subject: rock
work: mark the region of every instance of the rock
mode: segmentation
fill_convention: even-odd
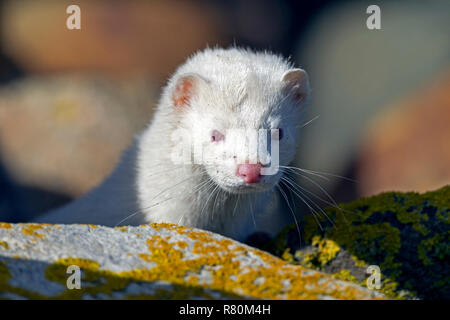
[[[20,184],[76,197],[88,191],[102,181],[114,167],[120,155],[131,143],[134,136],[150,122],[158,91],[148,80],[141,78],[130,78],[124,81],[107,79],[100,77],[74,76],[36,76],[22,79],[0,88],[0,121],[1,161],[13,180]]]
[[[318,217],[307,217],[301,223],[303,229],[301,243],[295,226],[290,226],[280,233],[276,239],[266,245],[266,249],[292,263],[297,263],[321,271],[333,274],[337,278],[348,280],[364,286],[367,278],[366,270],[369,265],[378,265],[381,272],[381,292],[393,299],[450,299],[450,185],[435,191],[422,194],[412,193],[385,193],[369,198],[364,198],[347,204],[339,205],[339,209],[331,207]]]
[[[422,192],[435,189],[450,182],[450,81],[450,69],[432,84],[423,89],[418,89],[411,95],[392,105],[387,112],[382,113],[372,120],[359,152],[357,163],[357,178],[361,194],[366,196],[389,190]]]
[[[295,60],[309,73],[312,91],[312,102],[307,112],[307,121],[319,115],[320,117],[305,127],[298,166],[310,169],[348,176],[348,170],[354,159],[367,125],[373,116],[388,109],[392,102],[408,95],[428,80],[432,80],[450,66],[450,36],[441,30],[450,30],[450,20],[447,15],[450,10],[450,2],[446,0],[434,0],[432,6],[420,0],[398,0],[379,3],[381,10],[381,30],[369,30],[366,25],[368,2],[355,1],[339,2],[324,9],[315,19],[307,33],[298,43],[298,53]],[[341,180],[335,179],[321,182],[329,190]]]
[[[178,299],[204,298],[208,299],[225,298],[303,299],[361,299],[384,298],[381,294],[303,267],[289,264],[269,254],[213,233],[169,224],[155,224],[132,227],[109,228],[100,226],[83,225],[8,224],[0,222],[0,298],[17,299],[66,299],[144,298]],[[66,284],[69,276],[66,272],[69,265],[76,265],[82,269],[81,289],[68,290]]]
[[[224,19],[220,12],[208,4],[195,2],[165,1],[95,1],[81,0],[76,3],[81,8],[81,30],[67,30],[65,21],[69,16],[65,11],[70,3],[42,0],[38,3],[29,1],[6,1],[3,6],[1,21],[4,32],[1,39],[5,53],[9,56],[25,71],[39,73],[76,71],[99,72],[117,75],[151,75],[156,81],[165,80],[170,72],[189,55],[208,44],[214,45],[222,40],[221,23]]]

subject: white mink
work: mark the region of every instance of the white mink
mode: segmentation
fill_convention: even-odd
[[[274,235],[288,222],[290,213],[286,213],[284,196],[278,187],[283,169],[272,175],[261,175],[262,164],[247,163],[245,156],[248,145],[226,135],[232,129],[281,129],[279,139],[279,167],[287,166],[293,161],[298,147],[303,112],[310,95],[308,76],[304,70],[297,68],[278,55],[235,48],[225,49],[214,48],[196,53],[177,69],[164,89],[152,122],[136,139],[130,148],[125,152],[116,168],[104,182],[82,197],[65,206],[37,218],[35,222],[60,223],[83,223],[109,226],[122,225],[137,225],[152,222],[166,222],[210,230],[238,240],[244,240],[255,231],[262,231]],[[210,163],[174,162],[174,151],[184,140],[186,132],[192,141],[203,147]],[[231,159],[222,159],[225,153]],[[268,154],[270,161],[274,155]]]

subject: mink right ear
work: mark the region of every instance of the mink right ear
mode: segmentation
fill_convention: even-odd
[[[288,70],[283,76],[282,79],[286,89],[294,93],[295,98],[299,101],[304,101],[308,99],[310,94],[311,89],[310,88],[308,75],[305,70],[298,68]]]
[[[176,108],[182,108],[190,106],[190,102],[193,96],[199,92],[201,86],[206,84],[209,82],[201,76],[195,73],[186,73],[188,74],[181,75],[176,81],[174,88],[172,92],[172,99],[173,103]]]

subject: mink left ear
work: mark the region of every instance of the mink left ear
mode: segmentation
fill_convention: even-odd
[[[190,105],[190,101],[193,96],[198,93],[202,86],[207,86],[208,81],[199,75],[195,73],[190,73],[182,75],[178,78],[175,84],[174,88],[172,92],[172,100],[175,107],[180,108],[185,107]]]
[[[282,78],[282,82],[285,84],[285,88],[293,93],[294,97],[298,100],[302,102],[307,101],[310,95],[310,91],[311,91],[309,83],[309,79],[308,74],[304,70],[299,68],[295,68],[285,72]]]

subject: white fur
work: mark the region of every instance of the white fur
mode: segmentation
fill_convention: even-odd
[[[284,136],[280,143],[280,165],[288,165],[293,160],[297,147],[303,107],[309,95],[309,86],[306,75],[303,71],[293,74],[306,76],[299,87],[292,86],[293,90],[304,90],[305,101],[297,101],[291,93],[288,82],[297,77],[289,73],[294,67],[281,57],[268,53],[257,53],[237,48],[225,49],[207,49],[194,55],[178,68],[164,89],[153,121],[125,153],[115,171],[98,187],[83,197],[64,207],[39,218],[38,222],[65,223],[91,223],[109,226],[120,225],[133,225],[150,222],[168,222],[206,229],[237,239],[242,240],[255,231],[264,231],[274,234],[288,221],[281,211],[282,200],[275,187],[282,173],[271,176],[264,176],[260,183],[246,184],[235,174],[238,163],[232,161],[226,162],[219,157],[223,152],[232,150],[239,156],[245,152],[245,144],[231,144],[231,139],[212,144],[210,132],[214,129],[224,133],[231,128],[247,129],[270,128],[282,128]],[[202,143],[212,163],[208,165],[198,164],[176,164],[171,158],[173,147],[181,141],[172,134],[183,128],[196,143]],[[171,99],[177,82],[184,75],[192,75],[196,79],[194,92],[188,105],[177,111]]]

